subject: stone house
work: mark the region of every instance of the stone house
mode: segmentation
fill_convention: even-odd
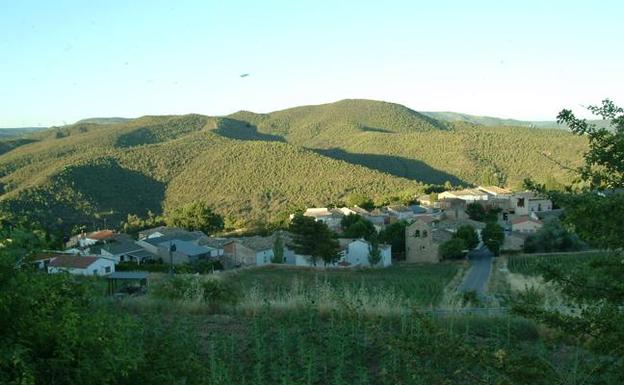
[[[413,263],[437,263],[440,261],[439,246],[443,243],[451,239],[453,235],[449,230],[437,228],[437,221],[429,217],[418,217],[413,223],[406,227],[405,233],[406,241],[406,262]]]

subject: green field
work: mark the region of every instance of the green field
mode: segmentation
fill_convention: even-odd
[[[536,254],[524,255],[513,255],[508,257],[508,268],[510,272],[531,276],[537,276],[541,275],[541,267],[545,264],[561,266],[566,269],[574,268],[587,263],[591,260],[602,255],[602,252],[591,251],[593,252],[573,253]]]
[[[321,271],[312,269],[281,267],[270,267],[226,274],[240,289],[243,294],[242,307],[256,307],[267,303],[279,307],[290,307],[311,304],[321,307],[335,308],[342,306],[365,309],[370,312],[380,311],[384,313],[393,309],[409,310],[413,307],[428,307],[437,305],[443,296],[444,288],[458,272],[459,265],[453,264],[423,265],[409,265],[405,264],[382,269],[332,270]]]

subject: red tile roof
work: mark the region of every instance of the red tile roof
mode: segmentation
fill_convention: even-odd
[[[109,239],[114,237],[115,233],[113,230],[102,230],[94,232],[93,232],[87,235],[87,238],[95,240],[104,240]]]
[[[538,224],[542,224],[542,222],[531,217],[527,216],[522,216],[515,218],[512,220],[512,224],[518,224],[528,222],[533,222]]]
[[[95,262],[100,258],[92,256],[63,255],[54,258],[50,261],[49,266],[54,267],[79,268],[86,268]]]

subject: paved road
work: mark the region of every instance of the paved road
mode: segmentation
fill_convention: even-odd
[[[464,278],[463,282],[459,285],[458,289],[460,292],[475,291],[479,294],[484,294],[485,290],[491,271],[493,254],[484,246],[481,247],[473,251],[468,254],[471,266]]]

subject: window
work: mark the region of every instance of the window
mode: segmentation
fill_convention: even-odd
[[[416,230],[414,234],[414,237],[420,237],[420,230]]]
[[[518,198],[517,203],[517,207],[524,207],[525,202],[525,198]]]
[[[423,230],[422,236],[425,237],[429,236],[428,235],[428,234],[427,230]]]
[[[112,267],[109,266],[105,267],[105,273],[107,273],[107,274],[111,272],[111,268]]]

